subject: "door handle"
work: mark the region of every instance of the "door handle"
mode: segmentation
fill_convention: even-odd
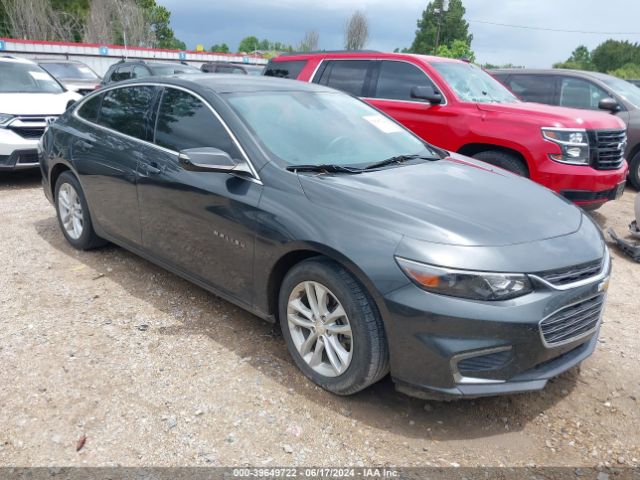
[[[140,167],[141,172],[147,176],[160,174],[162,171],[155,162],[151,162],[153,163],[142,163]]]

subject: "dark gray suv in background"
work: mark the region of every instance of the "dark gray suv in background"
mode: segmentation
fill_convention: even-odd
[[[609,111],[624,120],[628,128],[626,155],[629,166],[629,180],[636,189],[640,189],[640,89],[632,83],[606,74],[595,72],[558,69],[541,70],[525,69],[496,69],[489,72],[509,88],[520,98],[525,101],[574,108]]]
[[[86,250],[110,241],[132,251],[271,322],[279,322],[290,353],[301,370],[318,385],[339,395],[354,394],[390,372],[399,390],[419,396],[481,396],[541,389],[553,377],[580,363],[595,350],[612,265],[600,230],[584,212],[542,186],[499,168],[430,146],[399,124],[357,98],[322,86],[287,80],[234,75],[188,76],[123,82],[88,95],[46,131],[40,146],[44,193],[55,205],[62,233],[73,247]]]

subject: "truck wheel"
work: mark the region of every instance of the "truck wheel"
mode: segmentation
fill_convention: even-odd
[[[289,351],[299,369],[317,385],[337,395],[351,395],[376,382],[388,372],[388,346],[381,317],[373,301],[360,283],[340,265],[328,259],[314,258],[294,266],[284,279],[279,293],[279,318],[283,334]]]
[[[629,163],[629,182],[638,190],[640,190],[640,151],[633,156]]]
[[[523,177],[529,177],[529,173],[527,168],[523,161],[518,157],[509,153],[497,150],[491,150],[478,153],[472,156],[474,158],[514,173]]]

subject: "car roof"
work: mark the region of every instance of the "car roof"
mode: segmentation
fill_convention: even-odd
[[[548,75],[555,75],[576,77],[589,78],[596,78],[601,79],[613,77],[604,73],[580,70],[568,69],[538,69],[516,68],[512,68],[510,69],[493,69],[489,70],[490,73],[503,74],[525,74]]]
[[[10,56],[6,55],[7,56],[0,56],[0,62],[13,63],[33,64],[37,63],[29,59]]]
[[[33,60],[39,64],[42,63],[58,63],[63,64],[61,63],[70,64],[80,64],[84,65],[84,63],[76,60],[60,59],[52,59],[48,58],[50,59],[35,59]]]
[[[219,94],[228,93],[270,91],[297,91],[336,92],[333,89],[315,84],[288,79],[262,76],[252,76],[232,74],[216,75],[188,74],[181,74],[169,76],[155,76],[151,78],[129,80],[117,83],[118,87],[130,84],[151,83],[189,88],[197,91],[207,89]]]
[[[428,63],[433,62],[467,63],[462,60],[428,55],[401,53],[389,53],[370,51],[351,51],[347,52],[332,52],[310,53],[294,53],[282,55],[271,60],[278,62],[302,60],[306,60],[314,58],[343,59],[386,59],[407,60],[418,59]]]

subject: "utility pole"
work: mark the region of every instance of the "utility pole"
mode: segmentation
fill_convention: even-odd
[[[435,50],[433,53],[437,55],[440,39],[441,30],[442,26],[442,18],[444,14],[448,9],[449,5],[449,0],[440,0],[440,7],[435,8],[434,12],[436,13],[437,17],[437,29],[435,43]]]

